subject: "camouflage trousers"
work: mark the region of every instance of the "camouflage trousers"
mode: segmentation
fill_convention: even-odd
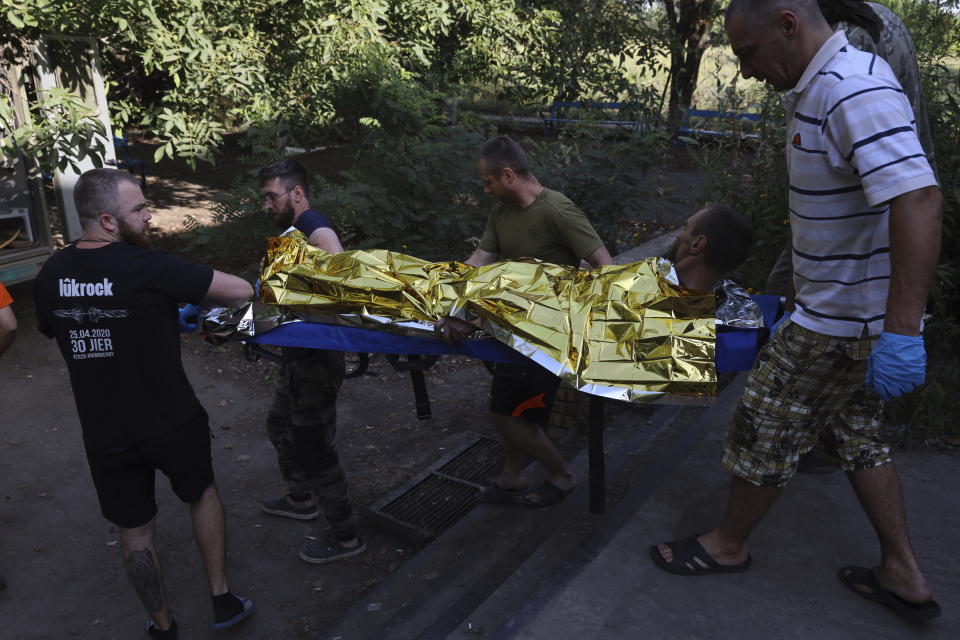
[[[341,352],[315,350],[310,356],[284,363],[280,369],[277,387],[267,418],[267,435],[277,451],[280,470],[291,495],[315,495],[321,505],[328,521],[338,534],[352,533],[354,526],[345,476],[340,466],[335,442],[336,428],[336,399],[344,377],[344,358]]]

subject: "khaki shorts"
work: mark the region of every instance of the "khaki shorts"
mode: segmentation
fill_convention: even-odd
[[[756,486],[782,487],[796,472],[799,456],[811,449],[823,433],[845,471],[864,470],[890,462],[889,448],[880,438],[879,431],[882,402],[873,390],[866,387],[865,380],[868,356],[876,337],[838,338],[817,333],[787,321],[761,352],[751,372],[725,440],[722,461],[727,470]]]

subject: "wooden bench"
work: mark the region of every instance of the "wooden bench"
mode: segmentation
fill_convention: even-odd
[[[742,139],[756,139],[760,137],[756,134],[736,130],[737,121],[747,121],[757,123],[762,121],[761,115],[757,113],[688,109],[685,113],[681,125],[675,132],[676,136],[699,137],[738,137]],[[703,127],[711,120],[718,120],[725,121],[731,125],[730,130],[721,130]]]
[[[561,125],[574,124],[586,121],[603,126],[621,128],[644,132],[651,127],[650,109],[639,103],[568,101],[555,101],[550,108],[549,115],[543,119],[544,123],[544,137],[556,137]],[[599,111],[597,119],[580,117],[576,117],[569,111]]]
[[[641,132],[651,130],[656,124],[657,118],[653,117],[649,108],[639,103],[568,101],[555,101],[550,108],[549,115],[543,118],[545,137],[555,137],[562,125],[575,124],[586,121],[602,126],[623,128]],[[757,113],[690,109],[685,112],[681,125],[674,132],[674,136],[725,138],[726,137],[738,137],[742,139],[757,139],[759,135],[736,130],[737,121],[762,122],[762,116]],[[711,120],[729,123],[729,128],[723,129],[704,126]],[[581,115],[592,115],[589,111],[599,112],[597,118],[583,117],[576,112],[589,112]]]

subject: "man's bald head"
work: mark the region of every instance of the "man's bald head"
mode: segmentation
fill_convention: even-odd
[[[807,66],[820,48],[834,33],[820,11],[816,0],[732,0],[727,11],[725,25],[730,45],[740,64],[741,75],[745,78],[754,78],[769,85],[777,91],[785,91],[795,87]]]
[[[817,0],[731,0],[725,14],[725,22],[729,22],[731,17],[738,12],[754,24],[769,24],[781,11],[791,11],[802,19],[816,22],[825,21],[819,7]]]

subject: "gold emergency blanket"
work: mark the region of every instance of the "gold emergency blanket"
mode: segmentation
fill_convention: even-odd
[[[432,263],[386,250],[357,251],[329,254],[309,245],[302,237],[269,238],[267,259],[261,276],[261,302],[268,304],[249,322],[242,322],[246,333],[283,322],[288,309],[301,319],[339,323],[417,335],[433,330],[433,321],[450,314],[474,322],[495,338],[562,378],[567,384],[586,392],[627,401],[649,401],[670,394],[671,400],[702,399],[715,394],[715,297],[693,293],[671,282],[671,263],[655,258],[626,265],[611,265],[588,271],[539,262],[502,261],[479,269],[457,262]]]

